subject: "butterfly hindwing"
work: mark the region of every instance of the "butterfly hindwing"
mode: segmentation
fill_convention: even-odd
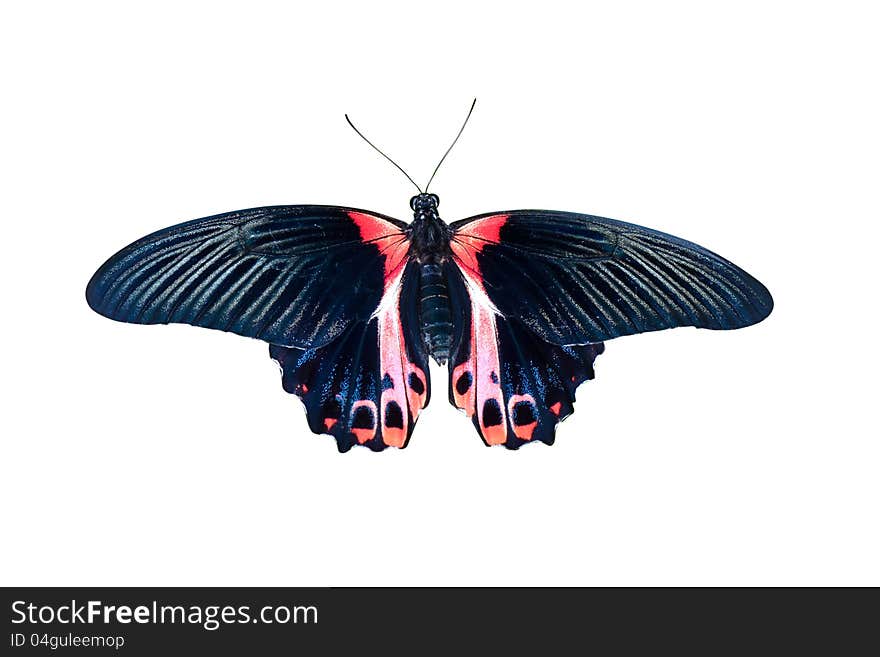
[[[594,378],[593,361],[605,349],[601,343],[569,347],[550,344],[540,338],[516,318],[505,318],[498,313],[471,271],[460,269],[450,262],[446,269],[450,299],[456,326],[449,366],[449,395],[451,403],[466,413],[487,445],[502,444],[513,450],[533,440],[553,444],[556,424],[572,412],[576,389],[581,382]]]
[[[535,210],[520,210],[483,215],[453,223],[452,253],[456,264],[479,280],[492,303],[504,317],[516,317],[547,342],[563,345],[597,342],[625,335],[682,326],[716,329],[735,329],[761,321],[772,311],[772,297],[762,284],[731,262],[695,244],[640,226],[589,215]]]
[[[426,356],[419,340],[417,307],[418,295],[418,275],[415,263],[410,263],[389,277],[385,294],[373,318],[352,325],[340,336],[327,345],[307,350],[271,345],[269,354],[281,365],[284,390],[300,397],[306,408],[310,428],[314,433],[334,435],[340,451],[346,451],[355,445],[362,445],[378,451],[389,446],[405,447],[421,410],[429,402],[429,374]]]

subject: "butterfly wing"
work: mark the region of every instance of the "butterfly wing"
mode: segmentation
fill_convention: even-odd
[[[226,331],[270,342],[272,355],[282,366],[284,387],[304,399],[312,430],[336,436],[341,451],[357,443],[379,449],[388,445],[403,447],[428,396],[427,369],[417,330],[408,318],[417,314],[411,275],[407,275],[409,243],[402,222],[364,211],[328,206],[277,206],[230,213],[184,223],[147,236],[114,255],[94,275],[85,293],[90,306],[102,315],[121,321],[146,324],[183,323]]]
[[[309,347],[329,342],[357,321],[370,317],[383,293],[385,277],[405,259],[408,246],[400,221],[366,212],[327,206],[277,206],[233,212],[188,222],[153,233],[124,248],[100,267],[87,286],[86,299],[95,311],[114,320],[141,324],[182,323],[231,332],[285,346]]]
[[[488,214],[452,224],[452,260],[446,267],[454,316],[462,321],[454,336],[450,368],[450,401],[469,415],[486,443],[516,448],[534,439],[552,444],[557,422],[572,412],[577,385],[593,376],[593,361],[604,349],[602,341],[619,336],[680,326],[720,329],[740,328],[762,320],[772,311],[772,299],[764,286],[740,268],[695,244],[635,225],[592,216],[546,211],[516,211]]]
[[[594,378],[593,361],[604,349],[602,342],[576,346],[553,345],[540,338],[518,318],[501,316],[472,273],[448,261],[446,271],[450,302],[455,320],[449,364],[449,397],[452,404],[467,413],[486,445],[502,444],[513,450],[531,441],[554,442],[556,424],[572,412],[576,389],[583,381]]]
[[[546,342],[563,345],[591,343],[631,334],[684,326],[714,329],[736,329],[759,322],[772,312],[773,302],[768,290],[757,280],[731,262],[699,246],[676,237],[628,223],[587,215],[546,211],[522,210],[484,215],[452,224],[454,232],[452,246],[455,262],[479,281],[502,316],[519,318]]]

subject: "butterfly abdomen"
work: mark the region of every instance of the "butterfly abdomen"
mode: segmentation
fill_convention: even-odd
[[[446,282],[441,265],[434,262],[430,262],[420,265],[420,330],[427,351],[440,365],[444,365],[449,356],[452,329],[451,312]]]

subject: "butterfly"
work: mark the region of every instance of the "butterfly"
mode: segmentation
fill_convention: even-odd
[[[621,336],[684,326],[727,330],[753,325],[767,317],[774,306],[770,293],[759,281],[729,261],[691,242],[637,225],[591,215],[542,210],[494,211],[448,224],[439,217],[439,196],[428,192],[430,182],[409,200],[414,219],[408,224],[372,211],[325,205],[296,205],[253,208],[194,220],[155,232],[122,249],[99,268],[87,286],[86,299],[93,310],[114,320],[142,324],[184,323],[264,340],[281,369],[283,389],[303,400],[311,432],[332,435],[342,453],[359,444],[377,451],[407,445],[420,414],[430,401],[429,357],[449,369],[449,401],[468,415],[484,443],[515,449],[532,442],[554,443],[557,423],[572,413],[577,386],[594,376],[594,362],[608,340]],[[462,127],[434,174],[462,133]]]

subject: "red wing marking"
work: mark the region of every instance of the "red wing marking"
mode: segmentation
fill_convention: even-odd
[[[359,212],[349,211],[347,213],[350,219],[359,227],[362,242],[375,244],[384,257],[384,265],[386,289],[387,291],[389,281],[397,272],[401,270],[407,259],[410,244],[404,233],[396,226],[380,218]]]
[[[453,369],[453,393],[456,404],[470,416],[477,415],[482,435],[489,445],[502,444],[507,440],[507,421],[509,414],[500,385],[501,374],[496,321],[497,310],[487,296],[483,284],[477,255],[486,245],[499,242],[501,229],[510,215],[501,214],[487,217],[470,223],[457,230],[450,244],[454,259],[464,277],[471,303],[471,335],[469,360]]]
[[[408,419],[402,412],[408,407],[405,383],[403,335],[399,315],[400,280],[403,272],[402,268],[395,278],[386,285],[386,291],[378,310],[379,347],[380,355],[380,372],[382,376],[383,388],[380,399],[383,440],[388,446],[403,447],[406,439]]]
[[[474,415],[475,409],[475,395],[473,391],[473,373],[475,366],[473,358],[467,360],[453,369],[452,379],[453,393],[456,406],[464,411],[469,417]],[[473,327],[471,327],[471,344],[473,344]]]
[[[427,397],[427,382],[424,372],[416,365],[403,358],[406,372],[408,372],[406,384],[407,384],[409,407],[415,421],[420,411],[425,405]],[[401,353],[405,354],[405,350]]]
[[[537,418],[537,413],[535,400],[533,396],[528,394],[524,395],[512,395],[508,403],[508,412],[514,432],[518,438],[526,441],[531,440],[535,429],[538,423]]]
[[[397,273],[391,278],[386,280],[385,292],[375,313],[378,323],[380,362],[380,371],[383,383],[380,404],[383,440],[389,446],[404,447],[408,434],[410,415],[414,423],[425,404],[427,396],[427,382],[425,374],[420,367],[410,361],[407,355],[406,344],[400,317],[400,297],[405,261],[397,269]]]
[[[468,223],[455,232],[450,245],[455,259],[461,268],[470,272],[482,282],[477,256],[487,244],[497,244],[500,240],[500,231],[507,221],[510,215],[501,214],[487,217]]]
[[[470,353],[468,360],[456,367],[453,372],[453,392],[457,407],[461,408],[470,416],[477,414],[482,435],[489,445],[502,444],[507,440],[507,420],[503,394],[500,384],[501,374],[495,314],[496,310],[487,297],[481,283],[474,278],[470,271],[462,269],[471,302],[471,330]]]
[[[507,426],[504,409],[504,399],[500,384],[500,364],[498,350],[498,342],[494,311],[480,303],[472,301],[473,323],[473,336],[472,349],[476,350],[476,367],[474,372],[477,412],[485,439],[489,445],[505,443],[507,437]]]
[[[361,400],[354,403],[351,410],[351,430],[360,444],[363,444],[375,437],[378,427],[376,423],[377,414],[376,411],[376,404],[370,400]]]
[[[384,286],[382,298],[373,315],[378,321],[380,368],[382,387],[377,417],[381,425],[383,441],[388,446],[403,447],[407,439],[410,419],[414,422],[426,402],[427,394],[427,381],[424,371],[408,359],[403,329],[401,324],[399,304],[403,274],[408,258],[410,243],[406,236],[399,228],[380,218],[360,212],[349,211],[348,216],[358,226],[362,241],[376,245],[384,259]],[[360,442],[360,435],[355,432]]]
[[[558,417],[560,415],[561,407],[561,402],[557,402],[550,406],[550,411],[555,415]]]

